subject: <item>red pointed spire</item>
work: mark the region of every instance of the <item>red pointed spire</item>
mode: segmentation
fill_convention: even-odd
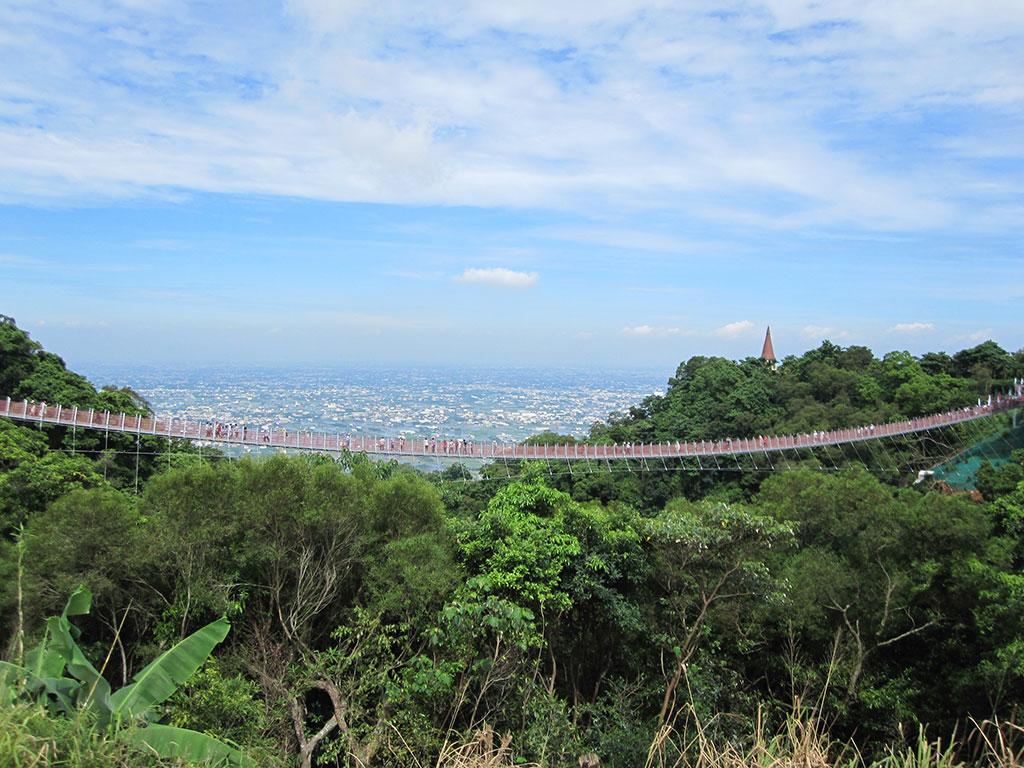
[[[771,337],[770,326],[767,327],[765,339],[762,351],[760,357],[765,360],[775,362],[776,360]]]

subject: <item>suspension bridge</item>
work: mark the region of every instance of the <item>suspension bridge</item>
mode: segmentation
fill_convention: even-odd
[[[149,417],[6,398],[0,402],[0,416],[18,421],[113,433],[183,439],[197,443],[337,454],[348,452],[388,458],[475,460],[485,463],[523,460],[608,463],[627,459],[666,465],[667,460],[691,460],[700,469],[723,469],[720,459],[735,459],[738,468],[741,456],[753,459],[753,469],[758,469],[757,457],[774,455],[820,449],[849,447],[908,436],[920,436],[1003,413],[1010,414],[1013,428],[1017,426],[1017,410],[1024,405],[1024,379],[1015,381],[1012,393],[996,396],[983,403],[936,414],[880,424],[796,434],[714,440],[611,444],[540,444],[475,441],[453,439],[342,435],[325,431],[270,429],[209,420]],[[917,462],[911,469],[918,472],[928,465]],[[933,465],[952,457],[947,450]]]

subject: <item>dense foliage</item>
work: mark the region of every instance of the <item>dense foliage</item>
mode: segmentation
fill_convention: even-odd
[[[756,357],[737,362],[718,358],[695,357],[679,366],[664,396],[650,396],[626,415],[614,414],[606,424],[595,424],[590,433],[594,439],[624,442],[717,439],[728,437],[752,437],[759,434],[791,434],[819,429],[837,429],[941,412],[973,403],[975,399],[990,392],[993,383],[1024,375],[1024,350],[1012,356],[990,341],[953,356],[929,353],[918,359],[906,352],[891,352],[878,360],[866,346],[842,348],[828,341],[800,357],[788,357],[777,365]]]
[[[0,420],[0,535],[10,537],[32,512],[78,488],[109,486],[116,488],[136,487],[158,469],[196,455],[197,449],[186,441],[165,441],[155,437],[72,429],[65,427],[36,428]],[[68,370],[60,357],[44,350],[8,317],[0,314],[0,397],[58,404],[103,412],[150,415],[149,403],[129,387],[108,385],[98,389],[82,376]],[[214,461],[221,453],[207,451],[207,458]]]
[[[837,738],[854,738],[863,756],[879,755],[923,725],[950,734],[968,720],[1011,716],[1024,698],[1024,451],[978,470],[978,497],[890,485],[854,465],[833,474],[803,468],[740,482],[682,473],[596,473],[565,477],[534,466],[468,484],[460,467],[430,478],[392,464],[314,456],[213,462],[186,446],[99,445],[95,435],[0,423],[0,507],[5,538],[0,563],[0,620],[7,636],[7,671],[20,667],[27,646],[47,639],[70,596],[88,588],[91,609],[75,617],[75,669],[96,672],[115,693],[189,638],[230,630],[207,664],[123,718],[124,739],[98,750],[95,764],[152,765],[147,752],[131,757],[124,746],[166,727],[216,735],[262,765],[428,765],[485,726],[511,735],[510,758],[559,767],[591,752],[606,766],[670,765],[698,743],[728,748],[811,705]],[[989,342],[952,356],[891,353],[879,360],[867,349],[828,344],[774,368],[760,360],[691,359],[670,380],[667,393],[593,428],[591,439],[617,442],[706,439],[847,426],[961,406],[1022,372],[1023,359]],[[146,409],[144,401],[127,389],[97,390],[9,322],[0,322],[0,393],[95,408]],[[82,718],[109,717],[73,673],[61,687],[73,716],[63,726],[40,706],[64,701],[51,690],[7,678],[0,706],[19,743],[83,751]]]

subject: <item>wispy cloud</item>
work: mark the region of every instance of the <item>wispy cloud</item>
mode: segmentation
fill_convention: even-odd
[[[154,238],[139,240],[129,244],[131,247],[149,250],[172,251],[184,251],[189,249],[191,245],[188,241],[178,238]]]
[[[993,329],[986,328],[967,333],[957,334],[951,337],[955,343],[965,343],[977,344],[993,338]]]
[[[693,293],[693,289],[689,289],[671,286],[628,286],[623,289],[630,292],[643,293],[678,295],[689,294]]]
[[[678,335],[682,333],[682,329],[674,327],[670,328],[647,325],[647,324],[622,328],[621,333],[633,336],[647,336],[654,337],[661,336]]]
[[[453,278],[454,282],[472,284],[481,284],[514,289],[523,289],[531,287],[539,281],[539,275],[535,272],[521,272],[499,267],[482,269],[474,268],[468,268],[461,274]]]
[[[744,320],[724,325],[706,332],[699,332],[695,330],[676,327],[655,326],[646,324],[621,328],[621,333],[634,336],[661,336],[678,335],[690,337],[698,337],[703,336],[730,339],[736,339],[751,335],[757,332],[757,328],[752,322]]]
[[[709,250],[717,245],[686,240],[670,234],[640,230],[596,228],[552,228],[537,231],[538,236],[559,240],[565,240],[623,250],[636,250],[669,253],[690,253]]]
[[[35,327],[90,328],[95,328],[106,327],[107,323],[101,320],[81,319],[41,319],[34,322]]]
[[[839,329],[833,326],[805,325],[801,330],[804,335],[809,338],[818,340],[827,339],[845,339],[851,335],[848,331]]]
[[[383,0],[284,0],[247,15],[235,4],[130,0],[104,3],[8,2],[0,32],[0,252],[0,292],[16,317],[115,317],[137,335],[124,349],[162,351],[144,332],[149,325],[180,331],[179,347],[242,349],[228,340],[274,324],[289,334],[319,310],[343,308],[355,314],[322,319],[337,336],[408,335],[407,352],[444,357],[467,359],[482,349],[521,350],[522,358],[634,361],[690,354],[745,354],[759,349],[766,321],[779,324],[779,342],[845,338],[844,328],[869,347],[899,344],[918,353],[936,341],[989,328],[1000,343],[1018,349],[1024,266],[1018,247],[1024,228],[1024,17],[1016,0],[969,3],[762,0],[728,5],[667,0],[414,4]],[[455,319],[486,316],[502,299],[501,322],[483,325]],[[416,319],[450,315],[447,337]],[[577,333],[597,333],[585,343],[557,345]],[[201,330],[185,339],[182,318]],[[375,336],[368,358],[388,347]]]
[[[423,281],[440,279],[444,276],[442,272],[422,272],[398,270],[390,270],[379,273],[383,276]]]
[[[129,273],[146,271],[150,266],[145,263],[134,262],[130,263],[118,263],[109,262],[105,263],[93,263],[80,266],[79,270],[104,273]]]
[[[728,338],[737,338],[743,336],[749,335],[756,331],[756,326],[750,321],[745,320],[727,324],[712,331],[712,335]]]
[[[131,196],[189,190],[282,195],[341,201],[551,207],[609,213],[646,208],[719,218],[760,228],[847,225],[864,230],[950,227],[981,214],[998,217],[989,226],[1006,227],[1011,191],[964,195],[974,184],[1012,181],[1014,164],[995,169],[982,155],[994,134],[1014,136],[1024,84],[1024,19],[1013,2],[990,4],[983,13],[949,3],[925,13],[917,1],[894,9],[844,0],[825,4],[768,3],[712,14],[706,6],[663,2],[565,4],[436,4],[411,10],[408,4],[290,0],[279,12],[249,17],[243,34],[227,5],[164,3],[65,7],[59,15],[27,4],[5,19],[0,149],[4,201],[88,195]],[[679,253],[693,247],[685,238],[626,226],[565,234],[614,246]],[[1022,147],[1010,141],[1004,150],[1019,163]]]
[[[917,333],[927,331],[934,331],[935,327],[934,323],[928,322],[911,322],[893,325],[886,330],[891,333]]]
[[[47,265],[41,260],[16,254],[10,254],[0,253],[0,264],[4,264],[36,268],[42,268]]]
[[[322,312],[315,315],[316,323],[342,328],[358,328],[362,332],[376,333],[391,332],[414,332],[443,330],[447,327],[447,323],[440,319],[429,317],[422,317],[354,312]]]

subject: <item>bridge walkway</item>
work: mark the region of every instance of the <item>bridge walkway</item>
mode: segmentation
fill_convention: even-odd
[[[204,420],[147,417],[27,401],[13,401],[8,397],[0,402],[0,416],[20,421],[118,433],[155,436],[221,444],[331,453],[349,452],[388,456],[461,458],[488,461],[513,460],[607,461],[633,458],[656,459],[699,457],[734,456],[848,444],[922,432],[980,419],[1000,412],[1012,411],[1024,405],[1024,385],[1016,385],[1014,394],[996,397],[987,403],[937,414],[889,423],[792,435],[701,441],[628,444],[589,444],[533,445],[518,443],[370,436],[345,436],[328,432],[261,428]]]

